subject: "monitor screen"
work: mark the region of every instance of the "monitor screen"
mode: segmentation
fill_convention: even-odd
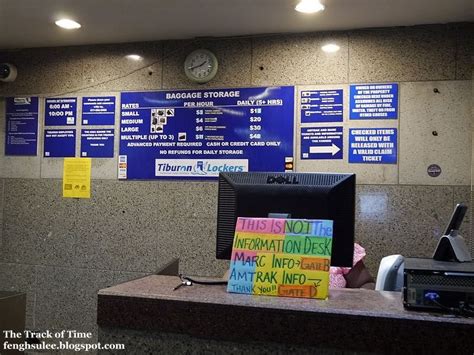
[[[333,242],[331,261],[331,266],[352,267],[354,242],[355,188],[355,174],[319,173],[283,173],[249,172],[247,173],[220,173],[219,178],[216,252],[217,259],[230,259],[231,255],[236,222],[238,217],[266,217],[281,214],[286,215],[290,218],[311,219],[328,219],[334,221]]]
[[[453,231],[457,231],[459,230],[467,210],[467,206],[463,204],[457,204],[450,219],[446,228],[444,232],[444,235],[448,235]]]

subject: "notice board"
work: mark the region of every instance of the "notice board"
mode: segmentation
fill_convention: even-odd
[[[6,117],[5,140],[5,155],[20,156],[37,156],[38,127],[38,112],[39,110],[38,97],[6,97]]]
[[[183,90],[144,92],[125,92],[121,94],[119,166],[118,174],[120,179],[203,179],[216,178],[220,172],[270,171],[281,172],[285,171],[285,162],[293,157],[294,117],[294,87],[264,87],[198,90]]]
[[[227,291],[237,293],[276,296],[325,299],[328,295],[329,283],[329,276],[332,248],[333,221],[327,220],[283,219],[267,218],[243,218],[239,217],[237,221],[231,257],[230,271]]]

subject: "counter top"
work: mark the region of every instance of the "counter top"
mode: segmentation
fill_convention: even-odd
[[[184,286],[172,291],[180,282],[179,277],[152,275],[99,291],[98,300],[98,324],[102,327],[123,327],[133,329],[178,333],[207,338],[230,340],[264,341],[348,349],[360,351],[389,351],[412,350],[441,352],[474,353],[474,319],[432,314],[405,310],[402,304],[401,293],[360,289],[331,289],[328,300],[303,299],[235,294],[227,293],[224,285],[202,285]]]

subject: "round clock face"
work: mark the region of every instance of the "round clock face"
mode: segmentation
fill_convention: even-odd
[[[193,81],[199,83],[205,83],[211,80],[215,76],[217,72],[218,64],[217,59],[213,53],[207,50],[203,49],[199,49],[194,51],[187,56],[185,60],[184,65],[185,72],[188,78]]]

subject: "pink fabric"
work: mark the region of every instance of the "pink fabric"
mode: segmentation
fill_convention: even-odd
[[[346,281],[344,275],[350,272],[351,268],[349,267],[330,267],[330,282],[329,286],[332,288],[346,288]],[[353,266],[358,262],[364,258],[366,254],[365,249],[358,244],[354,243]]]

